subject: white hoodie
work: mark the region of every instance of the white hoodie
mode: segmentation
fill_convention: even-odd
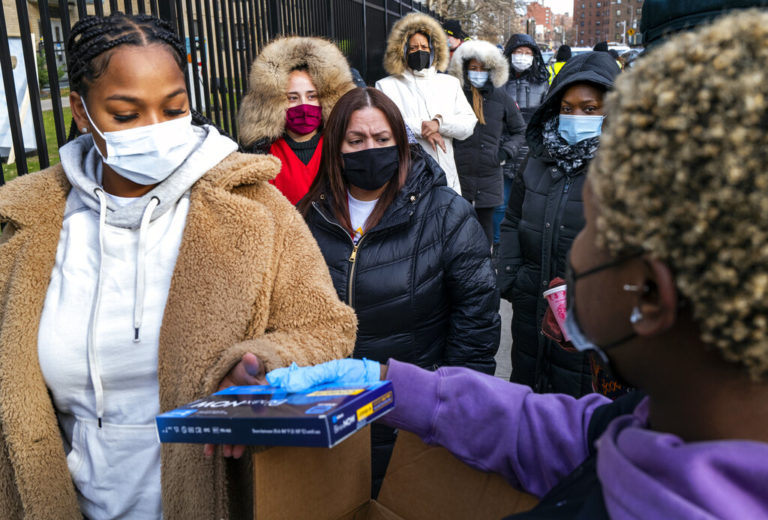
[[[238,148],[236,144],[210,127],[194,128],[201,143],[178,169],[145,196],[134,199],[113,198],[101,189],[101,161],[90,135],[83,136],[59,149],[64,170],[73,187],[68,196],[53,269],[38,331],[38,353],[42,372],[53,399],[67,451],[67,460],[83,514],[89,518],[161,518],[160,445],[156,437],[154,417],[159,413],[159,394],[157,372],[159,334],[168,292],[188,213],[190,187],[208,170]]]
[[[384,93],[398,106],[406,123],[424,149],[434,158],[446,174],[448,186],[461,193],[458,175],[454,160],[452,141],[456,139],[463,140],[472,136],[477,119],[465,95],[459,82],[455,77],[445,74],[438,74],[433,66],[416,72],[409,69],[399,75],[388,76],[375,83],[376,88]],[[439,133],[443,136],[447,152],[442,151],[439,147],[435,150],[432,146],[421,134],[421,123],[436,118],[439,122]]]

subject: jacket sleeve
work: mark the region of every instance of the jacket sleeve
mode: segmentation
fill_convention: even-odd
[[[430,372],[409,364],[389,360],[386,378],[392,382],[397,401],[397,407],[381,420],[387,425],[413,432],[421,437],[426,443],[445,447],[462,461],[482,471],[499,473],[515,487],[541,497],[589,456],[588,436],[589,423],[595,409],[611,401],[600,394],[590,394],[578,400],[565,394],[534,394],[531,388],[461,368],[446,367]]]
[[[495,276],[490,257],[490,250],[480,225],[472,213],[471,205],[459,196],[455,196],[447,209],[443,233],[445,237],[443,252],[444,278],[451,304],[451,312],[443,363],[447,365],[464,366],[491,374],[495,371],[495,356],[500,340],[499,296],[495,286]]]
[[[295,209],[291,208],[284,220],[285,232],[276,246],[280,248],[281,254],[276,260],[275,275],[272,286],[264,289],[271,294],[269,298],[269,312],[264,334],[238,343],[225,350],[209,373],[205,387],[217,389],[219,383],[234,365],[248,352],[255,354],[264,362],[267,370],[285,366],[295,361],[298,365],[311,365],[351,355],[354,347],[357,321],[353,310],[339,300],[320,250],[304,221]]]
[[[504,218],[500,226],[500,263],[497,278],[497,283],[501,296],[505,299],[511,301],[513,288],[517,271],[522,263],[522,254],[519,236],[519,225],[522,215],[522,211],[525,195],[524,175],[520,173],[513,180],[509,199]]]
[[[419,114],[414,115],[401,104],[399,97],[395,93],[390,91],[393,89],[399,90],[402,85],[395,79],[389,80],[386,78],[375,83],[375,88],[388,96],[399,108],[405,123],[417,139],[422,139],[421,128],[422,122],[429,119],[425,112],[423,116]]]
[[[467,139],[472,135],[477,122],[477,118],[474,113],[457,81],[456,80],[454,91],[453,99],[447,104],[445,112],[439,114],[440,118],[440,122],[439,133],[443,136],[461,140]]]
[[[501,137],[501,147],[508,158],[514,158],[525,143],[525,137],[526,125],[521,113],[514,100],[513,100],[504,92],[505,115],[504,113],[504,125]]]

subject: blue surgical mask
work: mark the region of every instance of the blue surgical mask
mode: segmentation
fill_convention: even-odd
[[[573,145],[581,141],[600,135],[604,116],[578,115],[573,115],[559,114],[559,121],[558,132],[569,145]]]
[[[83,103],[86,114],[93,128],[104,141],[106,150],[106,158],[97,145],[96,149],[105,164],[109,165],[117,174],[137,184],[144,185],[158,184],[164,180],[184,162],[198,144],[191,121],[191,115],[159,123],[112,132],[101,132],[96,126]]]
[[[479,88],[483,87],[487,82],[489,75],[489,71],[471,71],[467,71],[469,81],[474,87]]]

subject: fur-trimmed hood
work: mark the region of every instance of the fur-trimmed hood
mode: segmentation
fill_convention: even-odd
[[[324,120],[328,118],[337,100],[344,94],[355,87],[347,60],[339,49],[330,41],[314,37],[288,37],[275,40],[264,48],[254,61],[251,67],[248,90],[239,112],[238,123],[241,144],[247,146],[261,139],[275,140],[284,133],[286,112],[289,104],[285,92],[289,74],[298,67],[306,67],[317,89]]]
[[[405,54],[408,39],[417,32],[425,34],[429,40],[433,56],[432,65],[439,71],[445,71],[448,66],[450,57],[447,42],[447,38],[439,22],[426,14],[418,13],[411,13],[400,19],[392,28],[389,34],[384,60],[384,67],[389,75],[399,75],[406,71],[407,67]]]
[[[478,40],[464,42],[454,53],[448,68],[447,73],[452,75],[458,79],[463,87],[465,82],[465,74],[466,64],[470,59],[475,59],[483,63],[489,72],[489,77],[494,87],[498,88],[503,86],[507,82],[509,75],[509,64],[497,47],[489,42]]]

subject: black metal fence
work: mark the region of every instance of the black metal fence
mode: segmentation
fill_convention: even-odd
[[[8,114],[7,122],[0,120],[0,154],[4,162],[15,162],[15,173],[5,163],[0,184],[4,183],[8,172],[20,174],[58,162],[57,148],[65,144],[71,119],[66,100],[67,76],[59,78],[65,58],[63,47],[76,20],[90,14],[103,15],[119,10],[128,13],[149,13],[171,21],[186,44],[189,64],[185,73],[192,106],[237,138],[237,113],[246,88],[250,65],[264,44],[281,35],[324,36],[336,42],[351,64],[370,83],[384,76],[383,61],[387,35],[395,21],[411,11],[428,11],[416,0],[65,0],[15,0],[15,13],[7,7],[11,2],[0,3],[0,66]],[[10,42],[21,48],[21,56],[12,56]],[[29,128],[29,119],[33,128],[34,139],[23,128]],[[25,70],[13,72],[21,60]],[[22,95],[18,84],[27,82]]]

